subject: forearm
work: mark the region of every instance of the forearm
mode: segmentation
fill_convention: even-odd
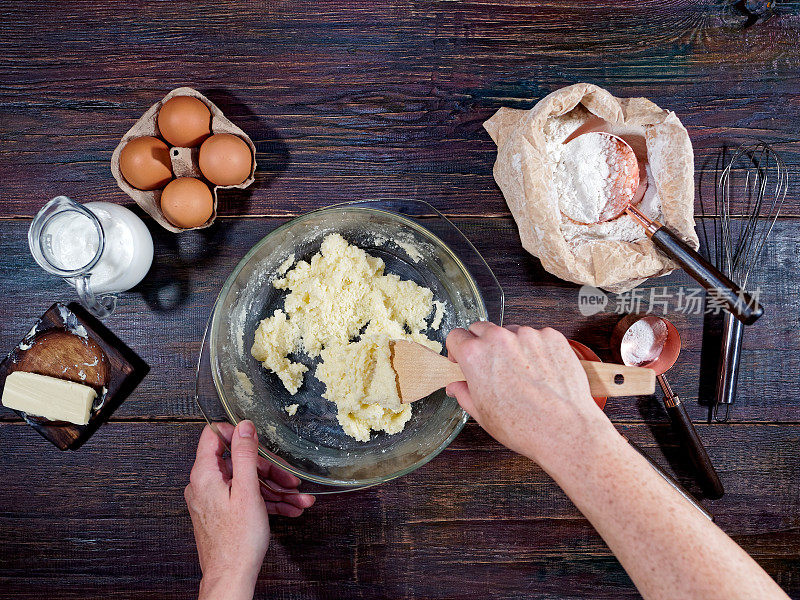
[[[657,474],[627,443],[606,420],[590,420],[579,425],[584,436],[553,460],[542,461],[545,468],[597,530],[617,557],[645,598],[726,599],[787,598],[778,586],[735,542],[688,503]]]
[[[238,577],[233,576],[229,577],[206,577],[205,575],[201,581],[198,600],[252,600],[254,595],[255,587],[255,582],[252,578]]]

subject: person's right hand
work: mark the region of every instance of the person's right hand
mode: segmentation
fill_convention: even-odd
[[[599,427],[604,430],[611,424],[591,397],[587,377],[569,343],[561,333],[549,328],[538,330],[513,325],[503,328],[488,322],[476,322],[467,330],[455,329],[449,333],[446,343],[449,357],[457,362],[463,371],[466,381],[451,383],[447,388],[447,394],[456,397],[461,406],[491,435],[503,445],[536,461],[543,466],[553,454],[575,445],[577,438]]]

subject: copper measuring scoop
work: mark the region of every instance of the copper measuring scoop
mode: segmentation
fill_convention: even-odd
[[[673,324],[662,317],[631,314],[622,319],[616,326],[612,335],[612,346],[624,365],[651,368],[656,374],[656,378],[664,393],[664,403],[674,428],[679,435],[697,471],[698,482],[709,497],[718,498],[724,494],[724,487],[692,422],[684,405],[672,389],[664,375],[675,363],[680,353],[681,345],[680,335]]]
[[[713,293],[716,297],[734,316],[745,324],[753,324],[763,313],[763,309],[758,302],[688,245],[676,234],[659,222],[648,218],[635,205],[643,198],[647,185],[646,169],[629,143],[620,137],[605,131],[595,130],[599,125],[592,123],[587,127],[580,128],[565,140],[565,145],[578,137],[589,136],[600,136],[612,144],[615,164],[611,195],[605,208],[601,211],[599,222],[606,222],[617,218],[626,213],[644,227],[646,234],[660,250],[676,262],[691,276],[707,290]]]

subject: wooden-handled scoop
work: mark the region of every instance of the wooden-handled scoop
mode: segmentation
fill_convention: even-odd
[[[392,366],[396,374],[399,393],[402,403],[409,403],[425,397],[453,382],[466,380],[458,364],[420,344],[403,340],[390,341]],[[655,373],[651,369],[580,360],[581,364],[587,375],[592,396],[618,397],[623,396],[650,395],[654,393],[655,383]]]

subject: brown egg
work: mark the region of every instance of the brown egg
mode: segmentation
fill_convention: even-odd
[[[161,209],[167,220],[177,227],[184,228],[198,227],[206,223],[213,213],[213,196],[208,186],[203,182],[195,178],[187,177],[182,177],[174,180],[165,187],[161,196]]]
[[[203,142],[199,154],[199,166],[204,176],[215,185],[228,186],[240,184],[250,176],[252,165],[252,155],[250,147],[240,138],[234,135],[226,133],[214,134]]]
[[[159,111],[157,120],[159,129],[163,138],[172,146],[183,147],[196,147],[210,134],[211,116],[209,108],[199,99],[189,96],[175,96],[163,104]]]
[[[164,187],[172,178],[171,163],[168,146],[162,141],[152,136],[146,136],[130,140],[123,148],[120,154],[120,169],[124,177],[130,185],[141,190],[151,190]]]

